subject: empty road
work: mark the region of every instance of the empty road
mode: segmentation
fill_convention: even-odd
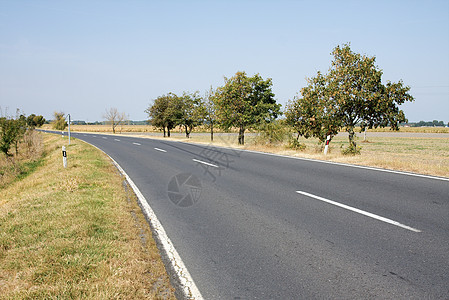
[[[449,179],[389,172],[358,167],[177,142],[110,135],[73,133],[72,136],[86,141],[103,150],[119,163],[138,187],[158,217],[205,299],[449,299]]]

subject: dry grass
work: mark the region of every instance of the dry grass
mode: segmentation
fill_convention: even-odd
[[[41,162],[42,157],[44,153],[42,138],[35,130],[30,130],[25,133],[23,140],[18,144],[18,154],[13,146],[10,152],[14,155],[7,157],[2,153],[0,155],[0,188],[4,187],[18,178],[22,178],[24,177],[38,166]]]
[[[75,140],[67,149],[70,164],[67,169],[62,168],[61,149],[63,141],[58,136],[43,134],[47,153],[42,165],[24,179],[15,181],[2,189],[0,195],[0,299],[46,299],[50,298],[125,299],[174,299],[174,293],[154,241],[132,193],[123,188],[123,180],[111,163],[101,152],[81,142]]]

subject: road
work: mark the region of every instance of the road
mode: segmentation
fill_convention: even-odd
[[[201,293],[205,299],[423,299],[449,299],[449,180],[390,172],[337,164],[177,142],[108,135],[73,133],[74,137],[84,140],[103,150],[119,163],[142,192],[164,227]]]

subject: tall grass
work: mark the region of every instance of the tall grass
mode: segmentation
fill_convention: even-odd
[[[12,151],[12,156],[8,157],[1,153],[0,154],[0,188],[4,187],[15,180],[23,178],[34,170],[38,166],[40,165],[44,153],[44,149],[41,135],[39,135],[35,130],[28,130],[24,135],[24,137],[18,145],[17,151]]]

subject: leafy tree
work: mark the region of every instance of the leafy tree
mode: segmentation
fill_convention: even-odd
[[[33,128],[37,126],[37,125],[34,119],[37,116],[34,114],[29,115],[26,119],[26,123],[28,127]]]
[[[309,85],[301,90],[302,97],[296,96],[293,101],[288,102],[285,110],[286,124],[290,125],[297,133],[296,141],[301,136],[308,138],[312,136],[318,138],[321,142],[325,141],[328,135],[332,137],[336,135],[340,128],[340,121],[338,117],[338,113],[337,106],[331,101],[329,101],[329,92],[327,80],[319,71],[316,77],[308,80]]]
[[[21,115],[15,119],[10,117],[0,117],[0,151],[4,153],[7,156],[13,156],[9,152],[10,149],[14,144],[17,155],[18,149],[18,143],[23,136],[26,130],[26,120],[25,116]]]
[[[244,145],[244,134],[246,129],[255,127],[262,122],[269,122],[276,118],[280,112],[280,105],[276,103],[273,93],[271,89],[272,83],[271,77],[264,81],[259,74],[249,77],[243,72],[237,72],[234,76],[229,79],[225,77],[225,86],[218,88],[217,95],[215,102],[216,106],[216,113],[221,125],[224,129],[229,129],[236,126],[239,130],[238,144]]]
[[[166,137],[166,122],[164,116],[166,112],[168,105],[168,97],[164,95],[159,97],[154,100],[152,105],[144,111],[148,114],[149,118],[149,123],[157,128],[159,128],[163,130],[164,137]]]
[[[57,130],[64,130],[68,125],[65,119],[65,114],[62,112],[54,112],[54,118],[55,118],[52,124],[53,128]]]
[[[384,86],[381,81],[382,72],[375,64],[375,57],[369,57],[352,52],[349,44],[341,46],[337,46],[333,51],[334,60],[328,74],[323,76],[319,71],[315,78],[309,79],[309,85],[301,90],[302,98],[295,99],[296,104],[288,106],[293,110],[291,114],[297,118],[298,132],[316,136],[323,141],[326,135],[334,135],[343,127],[349,134],[350,149],[357,151],[354,135],[355,126],[360,124],[362,132],[365,128],[390,127],[394,130],[398,130],[400,123],[406,121],[404,113],[397,107],[407,101],[413,101],[413,97],[409,93],[410,87],[404,86],[402,80],[397,83],[388,82]],[[295,125],[294,120],[289,123]]]
[[[181,117],[179,121],[179,125],[183,125],[185,129],[186,137],[189,138],[190,134],[194,127],[195,127],[202,123],[204,119],[204,109],[201,97],[200,97],[198,92],[191,94],[184,92],[182,97],[172,103],[177,103],[181,100],[180,106],[181,110]],[[178,108],[175,104],[174,109]]]
[[[214,126],[217,122],[216,109],[215,103],[217,98],[216,89],[215,91],[212,87],[207,91],[202,104],[204,119],[205,123],[210,129],[211,142],[214,138]]]
[[[40,127],[45,124],[46,120],[45,119],[42,115],[39,115],[35,116],[33,120],[36,125],[36,127]]]
[[[45,118],[41,115],[30,114],[26,119],[26,125],[30,128],[41,127],[45,122]]]
[[[153,126],[162,129],[164,133],[164,138],[166,135],[166,129],[167,131],[167,136],[170,137],[170,133],[172,129],[179,125],[182,119],[183,115],[183,104],[182,99],[173,93],[170,93],[166,95],[160,96],[154,100],[152,105],[145,111],[149,116],[149,120]]]
[[[103,116],[109,123],[112,127],[114,135],[115,134],[115,130],[118,125],[121,125],[126,121],[127,117],[125,113],[123,113],[119,112],[117,108],[109,108],[105,113]]]
[[[383,73],[375,64],[375,57],[368,57],[351,51],[349,43],[341,47],[337,46],[332,53],[334,58],[327,80],[328,80],[330,96],[329,100],[335,103],[338,108],[342,123],[349,135],[350,147],[356,149],[356,145],[354,137],[354,129],[356,125],[360,123],[362,131],[366,128],[389,127],[394,130],[399,130],[399,123],[407,121],[403,112],[397,107],[407,101],[414,101],[413,97],[409,93],[410,87],[404,86],[402,81],[395,83],[388,81],[386,85],[382,85],[381,78]]]

